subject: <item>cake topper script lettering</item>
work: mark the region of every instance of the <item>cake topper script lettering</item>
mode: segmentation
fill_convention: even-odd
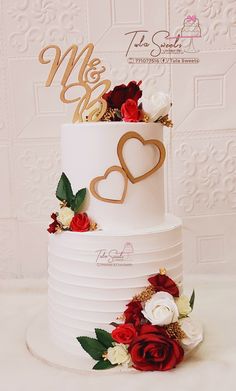
[[[65,103],[77,103],[73,118],[73,123],[87,121],[98,121],[104,114],[106,110],[107,104],[105,100],[101,97],[109,90],[111,83],[109,79],[101,79],[101,75],[106,69],[101,63],[100,59],[96,57],[92,58],[94,47],[93,43],[88,43],[78,54],[78,46],[74,44],[71,46],[62,54],[61,49],[56,45],[49,45],[42,49],[39,55],[39,60],[41,64],[47,64],[52,63],[51,67],[45,86],[50,87],[58,70],[67,57],[67,62],[65,70],[61,79],[61,87],[60,100]],[[78,66],[77,80],[74,83],[69,80],[72,73]],[[77,89],[79,93],[82,88],[82,93],[73,98],[68,97],[69,92],[73,92]],[[50,52],[51,50],[55,51],[54,59],[45,57],[46,52]]]

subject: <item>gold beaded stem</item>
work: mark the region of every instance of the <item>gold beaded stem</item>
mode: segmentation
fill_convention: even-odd
[[[164,116],[159,118],[157,121],[158,122],[162,123],[164,126],[172,128],[173,127],[173,123],[171,119],[169,119],[168,114]]]
[[[96,222],[92,221],[90,223],[90,231],[95,231],[96,230],[98,226]]]
[[[164,268],[160,268],[159,271],[160,274],[162,275],[166,275],[166,269]]]
[[[102,359],[103,357],[104,361],[108,360],[107,355],[107,351],[102,354]]]
[[[170,323],[170,324],[165,326],[166,331],[170,338],[177,339],[175,340],[180,340],[184,338],[186,338],[186,334],[184,332],[181,328],[180,324],[177,322],[173,322],[175,323]]]
[[[68,201],[64,200],[60,203],[60,208],[66,207],[67,206],[67,202]]]
[[[141,293],[134,296],[133,299],[134,300],[138,300],[144,302],[145,302],[150,299],[155,292],[155,289],[150,285],[146,287]]]
[[[117,110],[112,108],[109,108],[104,114],[102,118],[101,117],[101,121],[111,121],[115,120],[115,119],[117,116]]]

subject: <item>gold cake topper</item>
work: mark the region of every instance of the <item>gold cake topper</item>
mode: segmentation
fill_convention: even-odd
[[[41,64],[48,64],[52,62],[51,68],[45,86],[50,87],[59,68],[67,56],[69,56],[65,70],[61,80],[62,89],[60,95],[61,101],[65,103],[77,103],[73,118],[73,123],[87,121],[97,121],[106,113],[107,103],[102,97],[110,87],[111,81],[107,79],[101,79],[101,75],[106,69],[101,63],[100,59],[96,57],[92,58],[94,47],[93,43],[88,43],[78,54],[78,46],[74,44],[71,46],[62,54],[61,49],[56,45],[49,45],[42,49],[39,55],[39,60]],[[73,82],[69,81],[70,77],[78,62],[81,62],[78,72],[77,81]],[[85,91],[74,98],[69,98],[68,95],[69,91],[77,88],[80,92],[81,88]],[[54,48],[55,52],[54,59],[46,59],[44,54]]]

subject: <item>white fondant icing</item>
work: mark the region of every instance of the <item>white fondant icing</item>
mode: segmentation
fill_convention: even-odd
[[[162,141],[163,135],[163,126],[159,123],[98,122],[94,123],[89,122],[76,124],[66,124],[62,126],[61,137],[62,163],[62,170],[68,177],[71,182],[74,192],[83,187],[89,188],[90,183],[93,178],[104,175],[105,171],[110,167],[116,165],[120,166],[117,150],[117,144],[123,134],[130,131],[138,132],[144,139],[157,139]],[[151,227],[163,222],[165,210],[164,203],[163,166],[160,169],[147,178],[133,185],[129,180],[126,198],[122,204],[113,204],[104,202],[97,199],[90,193],[86,212],[104,230],[124,232],[128,230]],[[124,158],[134,176],[141,172],[150,170],[156,163],[158,156],[153,152],[154,147],[144,146],[137,140],[128,140],[124,147]],[[123,185],[123,178],[119,175],[113,175],[111,187],[100,184],[102,195],[108,198],[117,198]]]

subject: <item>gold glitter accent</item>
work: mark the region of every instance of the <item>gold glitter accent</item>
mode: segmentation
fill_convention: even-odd
[[[138,300],[144,302],[145,302],[150,299],[155,292],[154,288],[150,285],[146,287],[141,293],[134,296],[133,299],[134,300]]]
[[[102,354],[102,359],[103,357],[104,361],[108,360],[107,356],[108,354],[109,353],[105,352]]]
[[[57,234],[62,232],[63,230],[61,226],[57,226],[55,229],[55,233]]]
[[[164,126],[172,128],[173,127],[173,123],[171,119],[169,119],[168,114],[164,116],[159,118],[157,122],[159,122],[163,124]]]
[[[117,109],[109,108],[104,114],[101,119],[101,121],[115,121],[117,117]]]
[[[96,230],[98,226],[96,222],[92,221],[90,221],[90,231],[95,231]]]
[[[68,201],[64,200],[60,203],[60,208],[66,207],[67,206],[67,202]]]
[[[142,122],[149,122],[150,117],[149,116],[145,111],[143,114],[143,117]]]
[[[125,315],[123,314],[119,315],[115,318],[118,320],[124,321],[125,319]]]
[[[164,268],[160,268],[159,271],[160,274],[162,275],[166,275],[166,269]]]
[[[180,340],[184,338],[186,338],[186,334],[184,332],[181,328],[180,324],[177,322],[173,322],[175,323],[170,323],[170,324],[165,326],[166,331],[170,338],[178,340]]]

